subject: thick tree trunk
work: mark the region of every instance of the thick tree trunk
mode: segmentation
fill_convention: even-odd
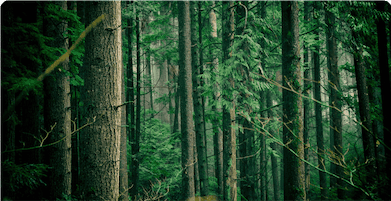
[[[68,196],[71,194],[71,111],[69,75],[67,77],[63,71],[56,71],[44,79],[45,103],[45,128],[47,132],[51,130],[51,127],[55,126],[50,137],[50,143],[62,141],[48,148],[47,149],[51,168],[49,176],[50,199],[62,198],[63,195]],[[45,24],[45,35],[54,38],[49,46],[59,48],[68,49],[68,41],[63,35],[67,28],[67,22],[63,21],[48,20]],[[66,11],[67,9],[67,2],[63,1],[56,1],[58,2],[45,3],[45,7],[51,4],[55,5]],[[68,59],[60,65],[63,70],[69,70]]]
[[[121,108],[117,106],[121,105],[121,83],[120,76],[122,65],[122,52],[121,29],[117,28],[121,26],[121,9],[120,2],[86,2],[86,23],[88,24],[103,14],[107,17],[94,29],[87,35],[85,43],[86,50],[85,54],[84,73],[84,78],[85,82],[81,98],[84,103],[85,113],[84,111],[85,122],[96,120],[94,123],[84,128],[81,135],[81,173],[82,177],[81,188],[83,199],[90,200],[117,200],[119,196],[120,138],[120,120]]]
[[[303,131],[302,108],[302,98],[293,92],[287,90],[283,90],[283,135],[285,147],[284,148],[284,200],[304,200],[306,197],[305,193],[304,174],[304,164],[300,159],[304,159]],[[298,2],[281,2],[282,18],[282,66],[283,86],[285,87],[294,90],[300,94],[301,92],[300,59],[298,15],[298,10],[299,12]]]
[[[388,59],[387,52],[387,35],[386,30],[385,23],[381,18],[377,22],[378,43],[379,61],[380,74],[381,90],[382,106],[383,114],[383,128],[384,142],[386,146],[391,147],[391,116],[388,114],[391,114],[391,88],[390,81]],[[391,171],[389,171],[391,168],[391,148],[385,148],[385,154],[386,164],[387,176],[388,180],[385,182],[387,186],[383,189],[391,189]],[[377,2],[377,8],[379,11],[383,11],[386,4],[383,2]],[[391,194],[388,192],[382,192],[381,199],[391,199]]]
[[[226,200],[237,201],[237,186],[236,163],[236,137],[234,128],[235,122],[235,100],[231,97],[229,97],[226,93],[223,97],[227,102],[231,102],[232,104],[231,108],[223,107],[223,173],[224,183],[223,187],[224,194],[223,199]],[[233,45],[234,33],[234,2],[223,2],[222,11],[222,16],[223,24],[222,22],[223,38],[222,46],[223,54],[223,63],[229,58],[232,53],[228,49]],[[227,83],[225,87],[230,88],[234,88],[232,77],[228,78],[231,82]]]
[[[183,200],[194,197],[195,194],[194,189],[194,136],[195,138],[193,118],[192,111],[193,113],[192,81],[192,77],[191,39],[191,29],[190,6],[190,2],[187,1],[183,2],[178,2],[178,7],[179,13],[178,15],[179,25],[179,81],[181,104],[180,102],[181,112],[182,152],[182,196]]]

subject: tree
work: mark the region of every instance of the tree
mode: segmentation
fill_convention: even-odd
[[[277,157],[274,155],[276,154],[271,154],[272,171],[274,196],[274,200],[280,200],[280,184],[278,176],[278,170]],[[269,91],[265,93],[267,93],[266,106],[268,108],[272,107],[273,105],[273,95],[271,91]],[[268,118],[271,120],[275,119],[274,118],[274,112],[271,108],[269,111],[268,109]],[[272,147],[273,151],[277,151],[277,143],[275,142],[271,144],[271,149]],[[272,129],[268,131],[271,135],[275,135],[276,133]]]
[[[140,158],[139,154],[140,150],[140,146],[141,124],[141,70],[141,59],[140,54],[141,50],[140,45],[140,19],[137,15],[135,22],[136,22],[135,26],[136,34],[136,58],[137,62],[136,67],[137,72],[136,77],[136,106],[135,104],[136,112],[136,117],[134,127],[135,125],[135,133],[131,137],[131,148],[132,152],[131,161],[131,181],[133,186],[130,190],[130,197],[137,200],[138,195],[139,177],[139,170]]]
[[[193,114],[192,116],[193,108],[192,85],[192,71],[191,45],[191,31],[190,6],[190,2],[186,1],[187,2],[178,2],[179,43],[179,73],[180,101],[181,114],[182,152],[182,196],[183,200],[194,197],[195,194],[194,189],[194,132]]]
[[[298,2],[281,2],[282,18],[282,66],[283,85],[285,89],[282,94],[283,98],[283,137],[285,146],[284,151],[284,200],[302,200],[306,198],[304,180],[304,164],[300,159],[304,158],[303,133],[302,106],[302,97],[295,93],[296,92],[301,93],[301,86],[300,82],[301,78],[300,63],[299,30],[298,21]]]
[[[223,185],[223,200],[228,200],[237,201],[237,186],[236,163],[236,148],[235,121],[235,101],[232,97],[232,91],[234,87],[234,82],[233,77],[228,77],[228,83],[223,83],[223,87],[226,91],[223,91],[223,98],[226,103],[223,107],[223,176],[224,180]],[[234,22],[234,2],[223,2],[222,9],[222,27],[223,35],[222,41],[223,63],[227,62],[227,60],[231,57],[232,53],[229,49],[233,45],[234,33],[235,29]]]
[[[327,61],[328,73],[330,96],[329,95],[330,115],[330,134],[332,142],[330,144],[330,148],[335,155],[336,159],[332,161],[332,165],[335,168],[331,168],[331,172],[341,177],[343,173],[342,165],[338,164],[338,159],[342,158],[343,151],[342,136],[342,125],[341,106],[342,108],[341,99],[340,74],[338,68],[338,61],[335,25],[335,15],[330,11],[326,7],[326,15],[325,22],[326,20],[327,29],[326,33],[328,54]],[[330,188],[337,187],[338,189],[338,198],[342,199],[343,195],[342,184],[342,180],[333,178],[334,179],[330,179]],[[328,6],[332,6],[329,3]]]
[[[359,105],[359,111],[361,123],[361,128],[362,140],[364,151],[364,157],[367,162],[366,170],[368,171],[367,182],[374,183],[376,174],[377,168],[375,160],[376,159],[374,138],[372,130],[372,122],[371,118],[368,91],[366,72],[366,69],[364,65],[362,48],[360,42],[357,31],[354,29],[352,34],[356,42],[353,48],[354,63],[356,79],[358,95]]]
[[[86,21],[88,24],[103,14],[105,14],[105,20],[87,35],[85,43],[85,63],[84,78],[85,82],[81,98],[84,104],[84,113],[85,121],[91,121],[95,120],[95,123],[82,129],[80,146],[81,150],[81,169],[82,181],[80,185],[82,193],[83,199],[96,200],[117,200],[119,196],[120,133],[121,95],[121,78],[122,58],[121,28],[121,9],[120,2],[113,2],[86,2]]]
[[[69,70],[68,59],[61,64],[62,71],[57,71],[47,77],[44,81],[45,100],[44,111],[45,128],[48,133],[53,127],[52,134],[50,136],[50,142],[60,142],[46,149],[46,152],[50,162],[49,163],[52,168],[49,175],[50,199],[62,198],[63,195],[68,196],[71,194],[71,112],[70,108],[71,104],[70,95],[70,88],[69,77],[64,73]],[[45,21],[44,31],[46,36],[52,37],[52,40],[49,45],[54,48],[68,49],[68,40],[63,35],[67,28],[67,21],[61,19],[58,21],[53,19]],[[52,6],[63,10],[67,10],[67,2],[63,1],[59,1],[55,2],[46,2],[45,4],[47,15],[53,14],[53,8],[48,8]],[[62,56],[57,53],[56,57]],[[47,61],[51,63],[52,61]]]
[[[202,69],[202,64],[198,64],[198,56],[197,45],[202,45],[199,43],[197,43],[196,32],[197,34],[196,27],[196,23],[195,18],[192,18],[191,24],[192,28],[191,35],[192,47],[191,52],[192,50],[192,79],[193,95],[194,117],[195,129],[197,157],[198,168],[200,181],[200,188],[201,196],[205,196],[209,194],[208,183],[206,147],[205,144],[204,131],[203,118],[202,105],[201,94],[199,88],[201,82],[198,77],[201,67]],[[191,16],[195,16],[196,3],[191,1],[190,8]],[[200,10],[197,12],[201,12]]]
[[[127,108],[122,106],[121,107],[121,128],[120,149],[120,160],[119,181],[119,200],[129,201],[128,192],[128,165],[127,154],[128,156],[127,147],[128,142],[127,139],[127,127],[125,127],[127,122]],[[126,76],[126,70],[122,64],[121,69],[121,100],[124,100],[123,101],[127,99],[126,92],[127,85]],[[122,3],[121,7],[125,6],[130,4],[124,4],[127,2],[120,2]]]
[[[217,194],[223,197],[223,170],[222,172],[223,158],[222,135],[221,124],[219,120],[221,117],[221,110],[217,109],[215,105],[212,105],[212,109],[215,115],[212,118],[213,132],[214,134],[213,139],[213,143],[215,159],[215,176],[217,179]],[[211,28],[211,33],[212,41],[215,41],[217,38],[217,18],[214,9],[215,4],[213,1],[212,6],[209,15],[209,20]],[[209,51],[213,61],[211,65],[212,71],[218,75],[218,58],[212,54],[212,48],[210,48]],[[213,95],[213,100],[219,103],[221,102],[220,93],[216,91]],[[220,89],[218,83],[215,84],[216,89]]]
[[[322,102],[321,91],[321,80],[320,55],[319,53],[320,49],[319,45],[315,45],[313,53],[314,77],[314,99],[320,102],[314,102],[315,113],[316,129],[316,136],[318,159],[318,165],[322,170],[326,170],[325,163],[325,151],[323,131],[322,116],[322,105],[319,103]],[[320,199],[323,200],[327,199],[327,192],[326,175],[324,171],[319,170],[319,183],[321,191]],[[315,29],[314,33],[316,36],[315,40],[319,41],[319,32]],[[313,2],[314,4],[314,8],[316,8],[317,2]]]
[[[379,18],[377,21],[377,28],[379,63],[380,72],[381,92],[382,105],[383,115],[383,120],[384,144],[389,147],[385,149],[386,167],[389,170],[391,167],[391,148],[390,150],[391,144],[391,117],[387,114],[391,114],[391,105],[389,104],[391,101],[391,90],[390,83],[389,68],[387,52],[387,38],[386,25],[383,19]],[[383,189],[389,189],[391,186],[391,175],[390,171],[387,171],[387,179],[386,184],[387,186]],[[377,2],[376,4],[378,11],[384,11],[385,3],[381,2]],[[391,199],[391,194],[383,191],[382,199]]]

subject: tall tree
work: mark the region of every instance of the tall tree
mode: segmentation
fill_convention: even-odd
[[[213,140],[215,160],[215,176],[217,179],[217,193],[219,196],[223,196],[223,172],[222,170],[223,158],[222,135],[221,124],[219,120],[219,114],[221,116],[221,110],[217,109],[215,105],[212,105],[212,110],[217,114],[212,117],[213,131],[214,133]],[[211,33],[212,41],[215,41],[217,37],[217,18],[215,12],[214,13],[215,2],[212,3],[212,8],[209,14],[209,20],[211,28]],[[210,47],[209,51],[211,56],[212,62],[211,67],[214,73],[218,74],[218,58],[212,54],[212,50]],[[213,97],[214,101],[221,102],[220,92],[214,92]],[[217,90],[219,87],[218,83],[214,83]]]
[[[128,179],[129,181],[128,174],[127,151],[127,143],[128,145],[127,136],[127,127],[125,127],[125,126],[127,122],[127,110],[125,106],[121,108],[121,127],[120,148],[120,160],[119,181],[119,200],[129,201],[128,192]],[[126,77],[126,70],[122,64],[121,67],[121,100],[124,101],[126,100],[126,88],[127,84]],[[121,2],[121,7],[125,7],[127,5],[126,2]],[[123,56],[122,54],[122,58],[124,58]]]
[[[378,48],[379,58],[380,77],[381,87],[381,93],[383,116],[383,122],[384,142],[387,147],[385,148],[386,168],[388,170],[391,168],[391,116],[387,114],[391,114],[391,105],[389,104],[391,101],[391,87],[390,82],[388,58],[387,53],[387,39],[386,24],[382,18],[378,18],[377,23]],[[388,171],[387,172],[387,182],[386,180],[387,187],[383,189],[391,189],[391,171]],[[376,2],[378,11],[384,11],[386,4],[383,2]],[[383,192],[382,199],[391,199],[391,194],[387,192]]]
[[[325,151],[323,131],[322,116],[322,107],[318,102],[314,102],[315,113],[316,123],[316,135],[317,145],[318,161],[318,165],[322,170],[326,170],[325,163]],[[320,102],[322,101],[321,92],[321,80],[320,57],[319,52],[320,48],[319,45],[315,45],[313,53],[314,77],[314,99]],[[327,197],[327,191],[326,176],[325,172],[319,170],[319,183],[321,191],[320,199],[324,201]],[[314,33],[316,36],[315,40],[319,40],[319,34],[317,30],[315,30]],[[313,2],[314,4],[314,8],[316,9],[317,2]]]
[[[259,153],[260,163],[259,162],[260,169],[257,171],[260,172],[260,179],[259,185],[260,183],[259,194],[259,199],[263,201],[267,200],[267,160],[266,139],[266,135],[262,133],[259,137],[260,147],[260,155]],[[269,92],[260,91],[260,95],[261,99],[259,105],[260,103],[260,117],[264,119],[266,119],[269,114],[265,111],[264,111],[269,103],[267,97]],[[266,20],[266,2],[261,2],[263,3],[258,3],[258,7],[260,14],[261,19]],[[261,57],[261,65],[260,69],[265,69],[266,65],[266,61],[265,57]],[[263,51],[266,49],[266,45],[265,40],[261,40],[260,45]],[[260,70],[259,74],[262,74],[262,71]],[[276,165],[278,164],[273,164]],[[276,170],[271,170],[274,171]]]
[[[180,1],[178,3],[179,43],[179,70],[180,104],[181,112],[182,152],[182,196],[183,200],[194,197],[195,193],[194,184],[194,137],[195,137],[193,129],[194,129],[193,117],[192,112],[193,112],[192,81],[192,68],[191,45],[191,29],[190,6],[190,1]]]
[[[283,85],[286,89],[283,92],[283,137],[285,146],[284,151],[284,200],[302,200],[306,198],[304,180],[304,165],[301,160],[304,156],[303,133],[302,106],[302,97],[295,93],[296,92],[301,93],[301,86],[300,82],[301,78],[299,37],[298,14],[299,8],[297,3],[299,2],[286,1],[281,2],[282,18],[282,67]]]
[[[330,11],[326,7],[326,17],[325,19],[327,27],[326,33],[328,54],[327,60],[328,74],[329,85],[330,95],[329,99],[330,109],[330,134],[332,142],[329,144],[333,145],[330,148],[333,152],[337,158],[342,158],[343,149],[342,145],[342,125],[341,100],[340,73],[338,69],[338,58],[337,51],[335,19],[335,15]],[[338,179],[335,181],[336,180],[330,179],[330,187],[338,187],[338,196],[341,200],[343,195],[342,186],[342,180]],[[337,164],[337,159],[332,164],[333,168],[330,170],[337,175],[342,176],[343,170],[341,165]],[[327,6],[333,6],[330,2]]]
[[[236,138],[234,126],[235,126],[235,101],[232,96],[226,93],[232,93],[232,89],[234,88],[234,81],[232,76],[228,78],[229,81],[224,84],[225,91],[223,95],[224,102],[230,103],[230,108],[226,105],[223,106],[223,175],[224,181],[223,185],[224,191],[223,199],[228,200],[237,201],[237,186],[236,163]],[[233,43],[235,27],[234,24],[234,2],[223,2],[222,9],[222,25],[223,37],[222,47],[223,57],[223,63],[228,61],[232,54],[229,49],[232,47]]]
[[[201,80],[198,77],[202,64],[198,64],[198,52],[196,47],[200,45],[197,41],[196,35],[197,35],[195,18],[193,17],[191,23],[192,30],[191,33],[192,48],[192,73],[193,95],[194,115],[195,131],[197,151],[197,159],[199,175],[200,183],[200,188],[201,196],[205,196],[209,194],[208,183],[207,164],[207,160],[204,133],[203,117],[202,106],[201,94],[199,88]],[[190,6],[191,16],[195,15],[196,2],[191,2]],[[201,12],[200,10],[197,12]]]
[[[309,161],[309,151],[310,143],[309,145],[310,121],[311,112],[310,105],[310,100],[306,98],[303,101],[303,122],[304,126],[303,130],[304,146],[304,159],[305,161]],[[310,91],[311,85],[309,79],[310,81],[310,75],[309,60],[310,50],[306,42],[303,42],[304,56],[304,85],[303,87],[305,91],[303,91],[303,95],[307,97],[311,96],[310,95]],[[309,166],[306,162],[304,167],[305,171],[305,183],[306,193],[307,195],[309,189],[310,183],[310,170]],[[305,23],[309,21],[310,21],[310,2],[305,0],[304,5],[304,21]]]
[[[362,140],[364,151],[364,155],[365,161],[369,161],[365,169],[368,171],[367,182],[372,183],[375,181],[376,172],[377,168],[375,160],[376,158],[375,150],[375,146],[372,131],[372,126],[370,110],[367,82],[366,72],[363,59],[362,50],[358,45],[354,47],[356,51],[353,53],[354,57],[354,62],[356,79],[358,95],[359,105],[359,111],[361,123],[361,128]],[[358,42],[357,37],[357,33],[353,30],[353,37],[356,37],[356,42]]]
[[[140,159],[139,155],[140,149],[141,122],[141,65],[141,59],[140,55],[141,51],[140,44],[140,19],[137,15],[135,22],[136,40],[136,58],[137,62],[136,67],[137,72],[136,75],[136,103],[135,107],[136,109],[135,129],[134,135],[131,136],[131,148],[132,152],[131,161],[131,178],[132,186],[130,194],[131,199],[137,199],[138,195],[139,177],[139,169]]]
[[[100,25],[99,25],[88,34],[85,42],[84,85],[81,99],[84,104],[85,111],[83,115],[86,121],[95,121],[92,125],[85,127],[81,135],[81,173],[82,177],[81,188],[83,199],[94,200],[117,200],[119,196],[120,134],[121,94],[121,79],[120,81],[122,64],[121,15],[121,6],[120,2],[111,1],[109,2],[86,2],[86,22],[89,24],[98,17],[105,14],[105,18]]]
[[[127,80],[126,87],[127,85],[126,96],[126,102],[128,103],[126,109],[126,125],[128,125],[127,134],[128,139],[131,145],[133,150],[134,146],[133,145],[133,135],[134,137],[136,132],[135,121],[135,113],[134,88],[133,64],[133,47],[132,43],[133,29],[133,20],[130,16],[127,20],[127,23],[129,27],[129,29],[127,29],[128,49],[128,53],[127,74],[126,72],[127,76],[126,75]],[[133,173],[133,169],[132,167],[131,172],[128,176],[130,180],[132,179],[131,175],[135,175]],[[128,6],[129,6],[131,11],[135,10],[134,9],[132,5],[128,2]],[[131,161],[133,165],[133,156],[130,161]]]
[[[48,148],[47,151],[51,167],[49,177],[50,199],[62,198],[63,194],[68,197],[71,193],[71,112],[70,108],[71,104],[70,99],[70,88],[69,77],[62,71],[56,71],[44,79],[45,103],[44,112],[45,128],[47,132],[53,127],[52,134],[50,137],[50,142],[60,142]],[[68,40],[62,35],[66,32],[67,26],[67,21],[60,19],[59,21],[52,19],[45,21],[45,35],[53,38],[49,45],[50,46],[55,48],[68,49]],[[64,10],[67,10],[67,2],[63,1],[59,1],[55,2],[46,2],[45,5],[47,14],[54,14],[49,11],[54,9],[50,6]],[[68,59],[61,64],[61,70],[69,71]],[[57,54],[57,57],[62,55]]]

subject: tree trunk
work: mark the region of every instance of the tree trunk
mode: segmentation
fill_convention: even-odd
[[[366,165],[366,169],[368,173],[367,182],[372,183],[376,182],[376,174],[377,168],[375,160],[376,158],[375,150],[375,146],[372,133],[372,125],[370,113],[370,109],[368,91],[366,77],[365,67],[363,63],[362,50],[358,50],[356,46],[357,51],[354,54],[354,62],[358,94],[359,106],[359,110],[361,123],[362,139],[364,151],[364,155],[365,161],[368,161],[368,164]],[[357,36],[354,33],[353,36]]]
[[[309,161],[309,150],[310,144],[309,142],[310,124],[311,111],[310,106],[310,100],[306,98],[304,98],[303,103],[303,110],[304,114],[303,119],[304,127],[303,131],[304,145],[304,159],[305,161]],[[303,91],[303,95],[307,97],[311,96],[310,95],[310,91],[311,85],[310,80],[309,55],[310,50],[307,46],[306,48],[306,43],[304,41],[304,85],[303,87],[305,91]],[[310,170],[309,166],[306,162],[304,165],[305,173],[305,182],[306,194],[308,194],[308,192],[310,185]],[[306,22],[310,21],[310,2],[306,1],[304,3],[304,22]]]
[[[136,117],[134,127],[135,125],[135,132],[133,136],[131,136],[131,148],[132,152],[131,161],[131,178],[132,186],[130,194],[131,199],[138,199],[139,175],[139,169],[140,159],[139,155],[140,149],[141,122],[141,65],[141,59],[140,54],[141,50],[140,45],[140,19],[137,15],[135,22],[136,22],[135,30],[136,28],[136,55],[137,63],[136,68],[137,72],[136,77],[136,106],[135,104],[136,112]]]
[[[183,200],[194,197],[195,194],[194,189],[194,132],[193,114],[192,116],[193,109],[192,86],[192,76],[191,39],[191,29],[190,6],[190,2],[178,2],[179,40],[179,81],[181,104],[180,102],[181,112],[182,152],[182,196]]]
[[[88,24],[103,14],[107,17],[94,29],[86,36],[85,47],[84,89],[81,98],[84,103],[85,113],[84,111],[85,122],[96,120],[93,124],[83,128],[81,136],[81,172],[82,178],[81,187],[83,199],[90,200],[117,200],[119,196],[120,134],[120,115],[121,109],[117,107],[121,104],[121,83],[120,76],[122,65],[122,52],[121,29],[117,28],[121,26],[121,9],[120,2],[86,2],[86,23]]]
[[[71,112],[70,108],[71,104],[70,99],[70,91],[69,76],[66,76],[64,72],[60,71],[56,71],[44,79],[45,103],[45,118],[45,128],[47,132],[50,131],[53,126],[55,126],[49,139],[51,143],[56,142],[61,140],[62,141],[46,149],[50,160],[50,165],[52,168],[49,174],[50,199],[63,198],[63,195],[68,196],[71,194]],[[63,35],[67,28],[67,21],[62,21],[48,20],[45,24],[45,35],[53,38],[53,39],[49,46],[59,48],[68,49],[68,39],[65,39]],[[59,1],[55,2],[45,3],[45,6],[55,5],[66,11],[67,9],[67,2],[63,1]],[[69,70],[69,58],[60,66],[64,70]]]
[[[377,22],[378,43],[379,61],[380,74],[381,90],[382,106],[383,114],[383,128],[384,142],[386,146],[391,147],[391,116],[388,114],[391,114],[391,90],[390,81],[388,60],[387,51],[387,35],[386,31],[385,22],[380,18]],[[385,152],[386,166],[386,170],[391,170],[391,149],[386,147]],[[391,189],[391,171],[386,171],[388,180],[385,182],[387,186],[383,189]],[[377,2],[377,8],[379,11],[383,11],[386,4],[383,2]],[[382,192],[381,199],[391,199],[391,194],[387,192]]]
[[[198,77],[201,66],[202,64],[198,65],[198,58],[197,56],[198,52],[196,47],[201,44],[197,44],[196,32],[196,23],[195,18],[192,18],[191,24],[192,28],[191,35],[192,47],[191,52],[192,50],[192,69],[193,99],[194,111],[195,117],[194,115],[195,130],[197,150],[197,159],[199,175],[200,183],[200,190],[201,196],[205,196],[209,194],[207,167],[207,160],[204,133],[204,127],[202,107],[201,92],[199,89],[200,83],[201,82]],[[191,16],[195,16],[196,2],[191,2]]]
[[[317,143],[318,161],[318,165],[320,169],[326,170],[325,163],[325,152],[323,132],[322,115],[322,107],[320,103],[314,102],[315,113],[316,123],[316,135]],[[320,49],[318,44],[313,52],[314,68],[314,99],[320,102],[322,101],[321,96],[321,75],[319,49]],[[327,197],[327,191],[326,176],[325,172],[319,171],[319,183],[321,191],[320,199],[324,201]],[[315,30],[314,32],[317,36],[316,40],[319,40],[319,33]]]
[[[215,114],[212,118],[213,131],[214,135],[213,138],[215,162],[215,176],[217,179],[217,195],[222,196],[224,195],[223,188],[223,166],[222,168],[223,162],[223,156],[222,135],[221,124],[218,117],[219,115],[221,119],[221,109],[216,108],[216,106],[212,104],[212,109]],[[217,24],[216,14],[212,8],[209,14],[209,19],[210,25],[212,29],[211,34],[212,40],[215,41],[217,37]],[[212,50],[213,49],[209,48],[209,52],[212,57],[212,68],[215,74],[218,74],[218,59],[212,54]],[[220,92],[215,92],[213,97],[215,101],[220,102]],[[215,85],[218,90],[220,88],[217,82]],[[214,1],[212,7],[214,7]]]
[[[126,75],[127,80],[126,87],[127,85],[126,96],[126,102],[128,103],[126,107],[126,125],[128,125],[129,126],[127,130],[127,137],[133,149],[133,135],[134,137],[136,132],[135,121],[135,110],[134,112],[135,106],[134,92],[133,59],[133,50],[132,52],[133,47],[132,43],[133,27],[133,20],[130,16],[127,20],[129,28],[128,30],[127,28],[128,48],[128,53],[127,74],[126,72],[127,76]],[[128,175],[129,180],[132,181],[133,170],[133,166],[131,164],[131,174]],[[132,188],[128,190],[130,194],[133,191],[131,190],[134,186],[132,182],[133,187]],[[133,158],[131,158],[130,162],[133,162]],[[134,9],[130,4],[130,7]]]
[[[335,18],[334,14],[329,11],[326,11],[326,18],[325,20],[328,27],[326,35],[327,41],[328,54],[327,61],[330,96],[329,100],[330,106],[330,131],[331,139],[333,139],[331,150],[335,153],[337,158],[341,158],[343,153],[342,140],[342,127],[341,98],[339,94],[341,90],[340,83],[340,76],[338,67],[337,44],[335,34]],[[338,179],[334,180],[335,178],[331,177],[334,179],[330,179],[330,188],[334,187],[338,188],[338,198],[342,199],[343,195],[342,184],[342,180]],[[335,172],[331,171],[337,175],[342,176],[343,172],[343,167],[337,164],[332,163],[335,167]],[[337,163],[337,161],[333,161]]]
[[[231,108],[227,108],[227,106],[223,106],[223,174],[224,182],[223,189],[224,193],[223,200],[237,201],[237,186],[236,163],[236,137],[234,128],[235,122],[235,101],[228,95],[226,94],[222,96],[227,102],[231,102],[232,105]],[[223,63],[226,62],[232,53],[233,52],[229,52],[229,48],[233,45],[234,33],[234,2],[223,2],[222,11],[222,16],[223,24],[222,22],[223,38],[222,46],[223,56]],[[231,87],[228,82],[225,87],[230,88],[234,88],[233,82],[233,78],[229,76]]]
[[[272,152],[271,156],[272,170],[273,183],[274,195],[274,200],[280,200],[280,185],[278,175],[278,171],[277,158]],[[270,91],[267,92],[267,97],[266,102],[267,100],[267,106],[265,107],[269,108],[273,106],[273,103],[272,92]],[[270,121],[273,121],[274,117],[274,113],[272,109],[268,110],[268,117]],[[271,148],[275,151],[277,152],[277,143],[275,142],[273,143],[271,143]],[[272,136],[278,135],[273,129],[269,130],[269,131]]]
[[[127,143],[128,145],[127,136],[127,127],[125,127],[127,122],[127,111],[125,106],[121,106],[121,122],[120,126],[121,131],[120,144],[120,158],[119,181],[119,200],[127,201],[129,200],[128,187],[128,174],[127,151]],[[126,77],[126,71],[122,63],[121,68],[121,80],[120,78],[121,84],[121,101],[122,99],[121,105],[123,101],[124,103],[126,99],[126,88],[127,84]],[[121,4],[126,5],[125,2],[121,2]],[[123,59],[123,56],[124,52],[123,51],[121,56]],[[128,57],[132,57],[131,55]]]
[[[293,92],[285,89],[283,92],[283,135],[285,147],[284,150],[284,200],[305,200],[304,169],[304,164],[300,159],[304,159],[303,131],[302,108],[302,98]],[[299,34],[298,17],[298,2],[281,2],[282,18],[282,66],[283,86],[290,89],[294,90],[300,94],[301,93],[300,60]]]

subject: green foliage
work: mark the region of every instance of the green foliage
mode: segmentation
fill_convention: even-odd
[[[181,193],[179,192],[181,179],[181,171],[180,156],[181,158],[180,148],[176,145],[180,144],[180,139],[175,134],[171,134],[170,125],[163,123],[157,119],[153,118],[143,121],[140,148],[139,158],[140,160],[140,170],[139,175],[141,187],[148,191],[152,190],[154,193],[159,187],[164,193],[168,187],[169,189],[169,193],[168,198]],[[128,144],[128,158],[131,158],[131,146]],[[151,113],[150,111],[146,111],[146,113]],[[140,195],[144,193],[140,191]]]
[[[22,189],[27,188],[31,190],[35,190],[37,188],[41,185],[46,185],[42,179],[46,176],[46,172],[49,168],[48,165],[42,164],[16,164],[13,162],[8,160],[2,161],[2,170],[9,180],[2,180],[2,186],[9,186],[12,192],[17,192]]]

